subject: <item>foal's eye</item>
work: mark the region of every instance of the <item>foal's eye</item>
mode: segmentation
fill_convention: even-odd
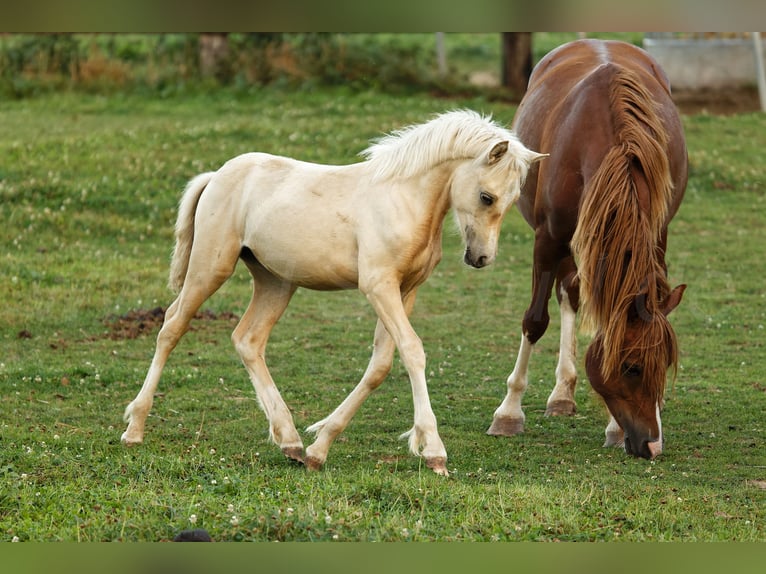
[[[480,199],[483,204],[487,206],[491,206],[494,203],[495,199],[494,197],[486,192],[481,191],[483,192],[480,192]]]
[[[623,375],[630,378],[640,377],[642,373],[642,368],[640,365],[626,362],[622,366]]]

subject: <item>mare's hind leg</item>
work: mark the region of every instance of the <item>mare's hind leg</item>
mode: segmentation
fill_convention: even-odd
[[[547,401],[545,416],[551,416],[572,415],[576,413],[576,404],[574,395],[577,381],[576,356],[576,315],[579,305],[579,283],[576,266],[573,259],[570,255],[562,261],[559,267],[557,281],[557,296],[559,304],[561,317],[560,348],[557,367],[555,372],[556,378],[556,384]]]
[[[339,434],[343,431],[367,397],[380,385],[390,371],[392,365],[395,349],[395,343],[386,329],[382,321],[378,319],[375,331],[373,345],[373,352],[366,370],[361,380],[343,402],[326,418],[310,426],[307,430],[316,433],[316,441],[306,449],[306,466],[313,470],[318,470],[324,465],[331,445]],[[415,291],[411,291],[403,300],[406,314],[411,313],[415,300]]]
[[[246,261],[253,278],[254,288],[252,299],[246,311],[232,335],[232,341],[249,375],[261,407],[265,413],[269,422],[270,437],[288,458],[303,462],[303,444],[294,424],[293,419],[270,374],[265,361],[265,348],[272,329],[283,313],[296,289],[294,286],[275,277],[253,261]]]
[[[196,243],[192,251],[185,283],[176,299],[167,309],[162,327],[159,332],[152,362],[141,389],[135,398],[126,408],[124,418],[129,424],[120,441],[129,447],[143,442],[145,422],[153,403],[154,394],[159,383],[160,377],[168,357],[188,328],[190,321],[200,307],[233,273],[237,260],[238,246],[230,250],[221,249],[219,258],[214,266],[209,262],[204,249],[197,249]]]

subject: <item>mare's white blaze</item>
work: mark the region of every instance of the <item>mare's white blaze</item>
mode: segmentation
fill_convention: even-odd
[[[659,433],[659,437],[657,441],[652,442],[648,443],[648,447],[653,458],[657,456],[662,453],[664,441],[659,402],[656,406],[656,415]]]

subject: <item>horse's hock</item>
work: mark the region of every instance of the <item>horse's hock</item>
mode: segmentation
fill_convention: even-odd
[[[667,74],[673,90],[725,90],[735,88],[751,88],[757,84],[756,59],[753,39],[749,33],[712,33],[698,34],[648,33],[644,39],[644,48],[656,59]]]

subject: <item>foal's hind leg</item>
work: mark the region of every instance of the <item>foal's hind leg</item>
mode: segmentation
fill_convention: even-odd
[[[267,417],[269,424],[270,437],[288,458],[303,462],[303,444],[294,424],[293,419],[270,374],[265,362],[265,348],[271,330],[283,313],[296,289],[293,285],[278,279],[254,262],[248,262],[248,267],[253,275],[254,287],[253,296],[247,310],[241,319],[232,336],[232,340],[249,374],[260,405]]]
[[[562,261],[559,267],[557,282],[557,296],[559,304],[561,317],[560,348],[558,362],[556,370],[556,384],[547,401],[545,416],[551,416],[572,415],[576,413],[576,404],[574,395],[577,381],[576,356],[576,315],[579,305],[579,281],[576,276],[577,270],[573,259],[570,255]]]
[[[217,265],[211,269],[204,253],[193,251],[190,260],[186,280],[179,295],[166,311],[164,322],[158,334],[154,356],[142,387],[135,399],[127,407],[123,418],[129,423],[120,440],[127,446],[143,443],[145,422],[153,403],[154,394],[158,385],[161,374],[168,357],[180,339],[188,329],[189,323],[199,308],[231,275],[236,264],[237,250],[229,250],[228,257],[226,251],[222,249]]]

